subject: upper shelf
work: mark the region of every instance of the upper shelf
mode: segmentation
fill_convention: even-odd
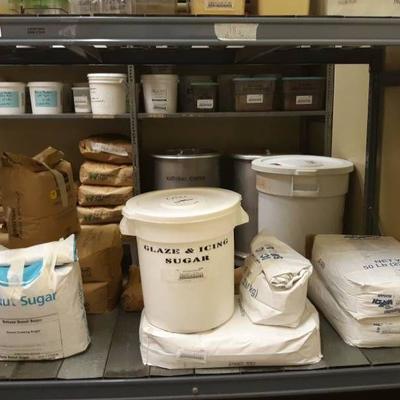
[[[0,45],[6,46],[25,45],[109,45],[158,46],[162,45],[177,46],[230,46],[234,45],[259,46],[295,46],[310,45],[325,46],[338,45],[342,46],[389,45],[400,45],[400,18],[361,18],[339,17],[202,17],[182,16],[170,17],[110,16],[106,17],[48,16],[33,17],[25,16],[0,17]]]

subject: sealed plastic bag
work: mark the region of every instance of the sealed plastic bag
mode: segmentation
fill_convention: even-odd
[[[318,307],[347,344],[358,347],[370,348],[379,347],[395,347],[400,346],[400,316],[377,318],[373,318],[357,320],[341,307],[320,278],[319,274],[315,271],[310,279],[309,290],[309,295],[314,304]]]
[[[300,323],[306,305],[307,287],[308,280],[312,272],[312,265],[308,260],[288,246],[274,237],[269,236],[265,233],[260,233],[253,241],[251,245],[252,254],[246,260],[244,274],[241,284],[240,290],[243,307],[253,323],[265,325],[273,325],[295,327]]]
[[[213,330],[195,334],[180,334],[168,332],[155,327],[150,324],[143,312],[140,328],[141,353],[144,364],[170,369],[193,368],[217,368],[245,366],[285,366],[313,364],[318,362],[322,359],[321,351],[318,314],[312,304],[308,302],[299,326],[295,328],[255,325],[250,321],[237,298],[235,304],[235,311],[233,317],[225,324]]]
[[[400,244],[396,239],[389,237],[367,236],[323,235],[318,235],[315,239],[312,260],[314,267],[317,271],[339,305],[356,319],[360,320],[375,317],[389,317],[400,314]]]
[[[16,250],[0,249],[0,360],[50,360],[68,357],[86,350],[90,341],[83,301],[82,283],[80,271],[75,252],[75,237],[71,235],[68,239],[27,248]]]

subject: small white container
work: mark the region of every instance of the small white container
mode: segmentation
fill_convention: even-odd
[[[171,74],[153,74],[149,75],[142,75],[143,93],[144,93],[145,107],[146,113],[165,114],[177,112],[177,102],[178,80],[178,76]]]
[[[59,82],[29,82],[28,86],[30,90],[30,94],[32,109],[33,114],[62,114],[62,96],[63,84]]]
[[[16,115],[25,113],[25,94],[26,84],[19,82],[0,82],[0,115]]]
[[[241,195],[227,190],[210,188],[186,188],[151,192],[137,196],[127,202],[123,210],[123,219],[121,223],[121,233],[128,236],[136,236],[143,289],[146,316],[151,324],[161,329],[178,333],[190,333],[210,330],[224,323],[232,316],[234,309],[234,227],[248,222],[248,217],[241,207]]]
[[[90,89],[91,105],[93,114],[98,115],[117,115],[126,113],[127,109],[127,75],[118,73],[94,73],[88,75]]]
[[[89,85],[87,84],[82,84],[80,85],[76,85],[72,88],[74,100],[75,113],[90,113],[92,112],[90,96],[90,92]]]
[[[355,169],[351,162],[335,158],[299,155],[287,155],[261,158],[253,161],[252,167],[257,173],[257,189],[259,193],[259,212],[258,223],[259,231],[263,230],[276,237],[303,255],[306,255],[306,244],[308,236],[318,234],[338,234],[342,232],[345,198],[348,190],[349,174]]]

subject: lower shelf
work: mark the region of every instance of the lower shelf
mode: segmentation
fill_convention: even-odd
[[[143,365],[140,357],[138,332],[141,315],[134,313],[129,314],[117,310],[106,315],[88,317],[93,342],[87,352],[65,360],[41,362],[0,362],[0,398],[49,400],[57,398],[70,399],[138,399],[189,398],[195,394],[201,394],[215,398],[247,398],[263,395],[267,396],[291,394],[320,394],[334,391],[341,392],[356,390],[389,389],[400,388],[400,349],[384,349],[362,350],[351,347],[344,343],[326,320],[321,320],[321,330],[324,359],[318,364],[312,366],[279,368],[271,367],[185,370],[171,371]]]

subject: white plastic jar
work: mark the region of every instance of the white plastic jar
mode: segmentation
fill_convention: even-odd
[[[252,162],[252,168],[257,172],[257,189],[259,193],[259,210],[258,223],[259,231],[264,230],[290,246],[302,255],[306,255],[306,242],[310,236],[318,234],[337,234],[342,233],[345,200],[349,183],[349,174],[354,170],[354,165],[350,161],[333,158],[302,155],[285,155],[260,158]]]
[[[83,84],[75,84],[72,89],[73,93],[74,103],[75,112],[78,113],[92,113],[89,84],[88,86],[88,84],[81,83]]]
[[[128,236],[136,236],[143,289],[146,316],[151,324],[164,330],[180,333],[190,333],[210,330],[224,323],[232,316],[234,309],[234,238],[233,233],[235,226],[248,222],[248,217],[241,206],[241,196],[237,193],[222,189],[206,188],[186,188],[151,192],[137,196],[127,202],[123,210],[123,219],[121,223],[121,233]]]
[[[16,115],[25,113],[25,96],[26,84],[19,82],[0,82],[0,115]]]
[[[32,109],[32,114],[59,114],[63,112],[62,105],[62,96],[63,84],[59,82],[29,82],[28,86],[30,90],[30,94]]]
[[[90,90],[92,112],[96,115],[117,115],[126,113],[127,109],[127,75],[118,73],[94,73],[88,75]]]

